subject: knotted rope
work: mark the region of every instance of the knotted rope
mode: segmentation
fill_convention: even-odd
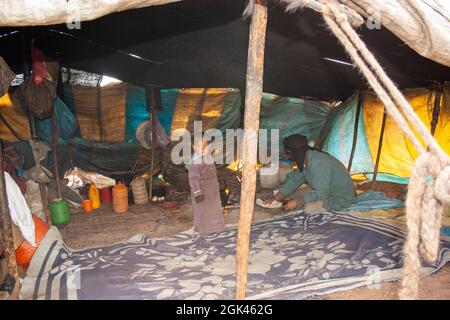
[[[440,232],[442,213],[445,205],[450,205],[450,159],[439,145],[403,95],[384,71],[374,56],[368,49],[354,29],[362,24],[364,20],[357,12],[335,0],[279,0],[287,5],[287,10],[292,11],[299,8],[308,7],[321,13],[329,28],[333,32],[386,107],[387,112],[396,122],[420,154],[416,161],[411,174],[406,202],[407,229],[408,231],[404,247],[404,268],[402,286],[399,294],[401,299],[417,299],[421,267],[420,257],[422,254],[428,262],[435,262],[438,254],[440,241]],[[423,140],[427,148],[426,150],[414,132],[413,128]]]
[[[410,140],[421,155],[417,159],[411,175],[406,202],[407,227],[408,231],[404,247],[404,272],[401,290],[399,294],[401,299],[417,299],[421,267],[420,254],[422,254],[429,263],[436,261],[439,248],[441,220],[444,204],[450,204],[450,194],[449,189],[450,173],[449,158],[441,148],[405,98],[384,71],[376,59],[366,46],[352,27],[346,14],[341,8],[340,4],[334,0],[321,0],[320,2],[324,5],[322,14],[327,24],[342,44],[384,104],[388,112]],[[422,138],[430,150],[426,151],[412,130],[411,125]]]

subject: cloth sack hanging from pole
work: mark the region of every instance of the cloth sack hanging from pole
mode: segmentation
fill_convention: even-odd
[[[153,141],[152,132],[152,124],[151,120],[146,120],[139,125],[136,130],[136,138],[141,145],[146,149],[152,149],[152,139]],[[170,143],[169,139],[164,129],[161,125],[156,115],[155,124],[156,122],[155,135],[155,141],[157,146],[164,148]]]
[[[39,49],[35,48],[33,43],[32,52],[33,75],[24,81],[18,90],[22,104],[27,107],[30,111],[40,119],[43,119],[49,117],[53,114],[53,106],[56,96],[56,91],[58,79],[59,66],[58,62],[47,59],[43,53]]]

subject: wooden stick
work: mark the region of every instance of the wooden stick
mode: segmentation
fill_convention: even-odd
[[[55,116],[55,112],[54,110],[51,118],[52,132],[52,147],[54,166],[54,173],[56,181],[57,191],[57,197],[61,199],[62,199],[61,186],[61,184],[59,175],[59,171],[57,149],[57,138],[56,127]]]
[[[149,201],[150,205],[154,204],[152,202],[153,183],[153,179],[154,161],[154,149],[153,138],[154,140],[153,127],[152,130],[152,139],[151,158],[150,173],[149,192]],[[153,120],[154,116],[153,113],[153,109],[152,112],[152,127],[153,125]]]
[[[3,243],[4,251],[7,262],[9,272],[15,280],[15,286],[11,295],[16,296],[19,291],[19,278],[17,266],[17,262],[15,253],[15,249],[13,237],[12,224],[9,211],[7,195],[6,190],[6,185],[3,167],[3,152],[2,147],[0,142],[0,200],[0,233],[1,239]]]
[[[431,124],[431,133],[434,137],[435,131],[438,123],[440,112],[440,108],[441,98],[443,90],[443,84],[441,84],[437,86],[435,93],[435,99],[434,103],[432,119]]]
[[[157,95],[160,92],[157,92],[158,88],[153,87],[149,87],[146,92],[147,100],[146,98],[147,103],[147,107],[149,112],[151,116],[151,138],[152,136],[151,145],[151,157],[150,174],[149,197],[149,202],[151,206],[152,204],[153,179],[154,161],[154,150],[156,147],[155,139],[156,141],[156,113]]]
[[[258,137],[260,106],[262,95],[264,63],[264,55],[267,20],[268,13],[266,0],[256,0],[253,13],[251,19],[247,70],[246,85],[244,126],[243,157],[243,171],[241,193],[241,201],[237,240],[236,251],[236,299],[244,299],[246,293],[249,250],[250,232],[253,214],[256,186],[256,170]]]
[[[32,67],[30,62],[31,46],[32,41],[31,40],[27,28],[20,31],[20,51],[24,76],[24,80],[28,79],[31,75]],[[34,141],[38,139],[38,135],[35,116],[27,104],[24,106],[27,110],[30,129],[31,137]],[[14,132],[13,130],[10,131]]]
[[[325,120],[319,133],[318,137],[315,142],[314,147],[320,150],[322,150],[326,137],[329,132],[330,126],[335,118],[337,113],[336,108],[332,108],[327,114]]]
[[[43,183],[39,183],[40,192],[42,200],[43,208],[45,215],[47,224],[50,226],[52,225],[51,216],[49,208],[48,198],[48,194],[46,185]]]
[[[385,107],[382,121],[382,125],[380,135],[378,148],[377,153],[376,161],[374,171],[372,187],[372,190],[375,190],[377,174],[378,174],[379,164],[380,161],[382,148],[385,129],[387,117],[387,111]]]
[[[358,130],[360,114],[362,108],[363,102],[363,98],[364,94],[360,89],[358,92],[357,110],[356,111],[354,126],[354,133],[353,138],[352,147],[349,159],[348,168],[349,173],[351,172],[352,164],[353,164],[353,160],[356,149],[357,138],[358,134]]]

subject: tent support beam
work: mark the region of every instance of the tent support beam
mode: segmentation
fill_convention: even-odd
[[[256,0],[251,18],[246,82],[244,128],[243,155],[243,171],[241,193],[241,200],[236,249],[236,299],[241,300],[245,298],[247,283],[247,277],[249,254],[250,232],[253,215],[256,186],[256,170],[259,121],[263,84],[264,58],[265,43],[268,13],[267,4],[267,0]]]
[[[96,90],[97,96],[96,95],[97,101],[97,116],[100,121],[98,121],[99,128],[100,142],[102,142],[104,141],[103,132],[102,119],[103,119],[102,115],[101,100],[101,93],[102,89],[101,88],[101,84],[103,77],[103,75],[102,74],[99,78],[98,77]]]
[[[385,107],[384,109],[381,131],[380,134],[379,143],[377,153],[376,161],[374,171],[372,187],[372,190],[375,190],[376,182],[376,178],[378,173],[379,165],[381,154],[382,147],[385,130],[387,117],[387,111]]]
[[[331,124],[336,115],[336,111],[334,107],[327,114],[324,122],[314,145],[314,147],[320,150],[322,150],[323,149],[323,145],[325,140]]]
[[[18,294],[19,290],[19,278],[17,266],[13,236],[12,224],[10,216],[8,201],[6,190],[5,176],[2,163],[3,163],[3,150],[0,142],[0,202],[0,239],[2,243],[4,251],[3,253],[5,258],[7,262],[9,274],[15,279],[14,289],[9,294],[14,297]],[[0,256],[2,253],[0,251]]]
[[[239,88],[240,94],[241,103],[240,108],[240,112],[241,118],[240,123],[240,127],[243,127],[244,123],[245,109],[245,101],[246,91],[245,87],[241,87],[243,88]]]
[[[149,202],[151,206],[152,204],[153,183],[154,165],[154,150],[156,146],[155,140],[156,134],[156,105],[158,100],[156,95],[160,93],[158,88],[151,86],[146,88],[146,95],[147,105],[148,111],[151,117],[151,137],[152,135],[151,144],[151,158],[150,171],[149,194]]]
[[[24,80],[29,78],[31,75],[31,70],[32,68],[29,61],[29,55],[31,52],[31,41],[29,38],[28,31],[25,29],[20,32],[20,42],[24,76]],[[50,214],[48,206],[48,197],[47,188],[45,183],[39,182],[39,189],[47,222],[51,227],[51,221]],[[29,110],[28,106],[25,106],[27,111],[30,129],[31,137],[32,141],[39,141],[39,134],[36,123],[36,118],[34,114]],[[53,123],[52,125],[52,136],[53,134]],[[14,132],[13,130],[10,131]],[[38,165],[38,163],[35,164]]]
[[[354,132],[352,146],[348,166],[348,171],[351,172],[352,165],[356,149],[356,147],[358,132],[359,120],[362,107],[363,104],[364,94],[360,89],[358,92],[358,98],[357,107],[354,126]]]
[[[61,184],[59,173],[58,157],[57,150],[57,138],[58,140],[56,129],[55,110],[53,110],[53,113],[51,117],[52,135],[52,148],[54,167],[54,173],[56,181],[57,191],[57,197],[61,199],[62,199]],[[47,222],[50,223],[50,221]]]
[[[435,93],[435,98],[433,110],[431,125],[431,134],[434,136],[436,128],[438,123],[440,111],[440,107],[441,99],[443,88],[443,84],[438,84]]]
[[[31,53],[31,41],[28,35],[27,29],[25,29],[20,32],[20,53],[21,57],[24,76],[24,80],[28,79],[31,75],[31,67],[29,57]],[[29,106],[25,106],[27,112],[30,128],[31,137],[34,141],[38,139],[38,134],[36,124],[36,119],[33,113],[29,110]]]

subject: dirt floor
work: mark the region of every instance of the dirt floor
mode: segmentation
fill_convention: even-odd
[[[59,228],[67,245],[73,248],[82,248],[94,246],[105,245],[127,240],[133,236],[139,234],[144,234],[150,237],[163,237],[187,230],[193,227],[193,223],[191,206],[188,202],[181,205],[179,210],[164,209],[160,204],[152,205],[131,205],[128,212],[123,214],[117,214],[112,211],[111,205],[105,205],[101,208],[89,214],[80,213],[72,215],[71,221],[68,225]],[[256,208],[253,221],[257,221],[270,218],[276,214]],[[226,213],[225,220],[226,224],[233,224],[238,222],[238,209],[236,208]]]
[[[400,286],[400,282],[396,281],[397,282],[385,283],[381,284],[379,289],[360,288],[352,290],[331,294],[325,297],[325,299],[336,300],[394,300],[398,299],[398,293]],[[435,274],[422,278],[420,285],[420,290],[419,299],[428,300],[450,300],[450,265],[448,264]]]

